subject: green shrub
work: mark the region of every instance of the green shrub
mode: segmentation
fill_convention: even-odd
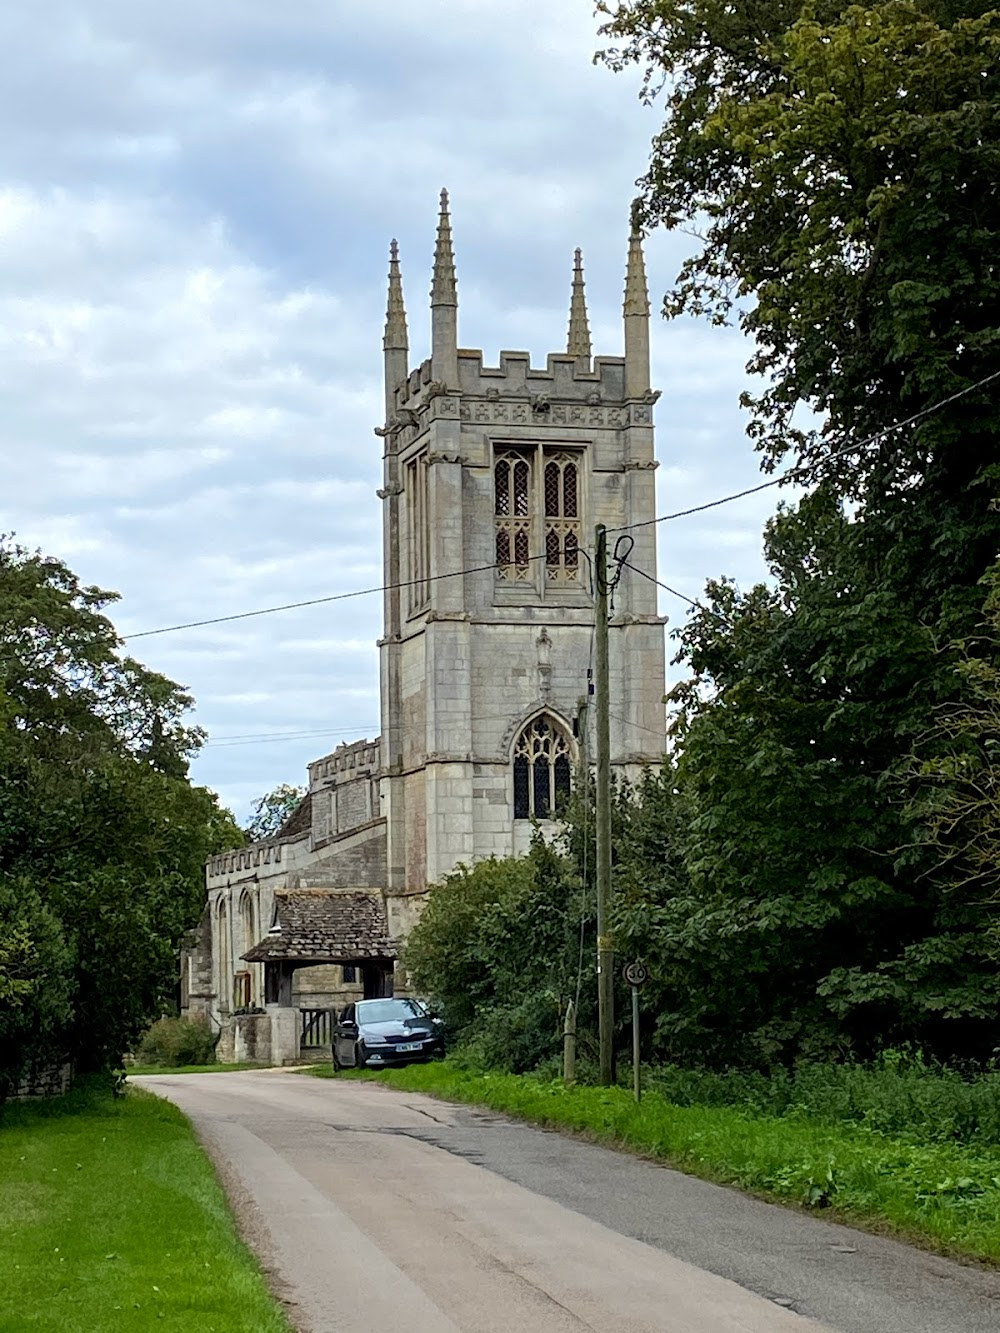
[[[215,1063],[215,1050],[219,1035],[213,1032],[207,1019],[197,1018],[190,1019],[164,1017],[155,1022],[146,1032],[134,1054],[138,1063],[163,1067],[174,1067]]]
[[[469,1067],[504,1070],[517,1074],[526,1073],[541,1064],[554,1062],[560,1057],[562,1048],[561,1022],[557,1004],[551,995],[528,993],[517,1002],[483,1009],[468,1029],[462,1047]]]
[[[676,1106],[739,1107],[754,1114],[781,1117],[805,1115],[823,1124],[844,1123],[917,1142],[957,1142],[992,1146],[1000,1142],[1000,1072],[965,1072],[924,1060],[918,1053],[888,1051],[871,1064],[801,1063],[791,1070],[779,1068],[770,1075],[737,1070],[719,1072],[689,1069],[674,1065],[659,1066],[650,1072],[650,1085]]]

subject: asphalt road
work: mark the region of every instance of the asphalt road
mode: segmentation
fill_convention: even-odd
[[[389,1327],[408,1333],[611,1333],[986,1333],[1000,1333],[1000,1275],[957,1264],[699,1181],[657,1165],[481,1112],[372,1084],[264,1072],[146,1077],[133,1080],[174,1101],[188,1114],[218,1167],[243,1229],[298,1328],[309,1333],[362,1333]]]

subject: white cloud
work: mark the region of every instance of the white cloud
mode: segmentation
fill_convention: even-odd
[[[463,340],[495,362],[500,347],[528,348],[537,362],[564,340],[573,247],[583,245],[596,350],[618,354],[627,209],[658,118],[636,100],[637,81],[591,66],[597,24],[579,0],[507,0],[501,18],[478,0],[375,1],[354,7],[313,0],[282,7],[263,0],[182,0],[154,8],[122,0],[39,0],[0,11],[7,72],[0,95],[7,132],[0,147],[0,437],[6,462],[0,525],[70,561],[84,579],[122,591],[116,619],[123,634],[321,597],[381,583],[380,447],[371,430],[381,417],[380,355],[386,240],[399,236],[414,362],[427,353],[429,267],[439,186],[452,190]],[[303,764],[352,730],[377,729],[380,597],[371,596],[129,642],[129,649],[190,687],[213,737],[268,734],[269,740],[207,746],[196,773],[240,805],[279,781],[301,781]],[[692,324],[654,327],[655,379],[665,392],[658,409],[661,511],[675,510],[760,479],[737,403],[747,351],[740,336]],[[747,583],[762,573],[757,532],[775,501],[769,492],[716,514],[666,525],[657,533],[666,581],[696,597],[706,577],[730,570]],[[685,238],[652,237],[647,254],[654,308],[687,251]],[[663,605],[676,623],[684,609],[664,593]]]

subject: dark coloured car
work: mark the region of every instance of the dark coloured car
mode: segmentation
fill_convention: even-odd
[[[444,1040],[441,1022],[432,1017],[418,1000],[400,998],[362,1000],[345,1008],[334,1027],[332,1050],[334,1068],[379,1068],[444,1057]]]

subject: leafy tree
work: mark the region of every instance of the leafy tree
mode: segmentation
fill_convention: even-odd
[[[0,1103],[15,1090],[22,1073],[32,1065],[49,1063],[53,1046],[58,1046],[71,1013],[72,959],[60,922],[44,904],[30,881],[0,881]]]
[[[964,688],[962,698],[948,700],[936,709],[930,729],[920,738],[907,771],[910,813],[916,818],[924,842],[935,860],[939,877],[960,894],[972,893],[993,905],[1000,901],[1000,665],[1000,562],[987,574],[983,630],[975,652],[968,651],[959,656],[954,669]],[[993,650],[988,658],[982,654],[983,639]]]
[[[287,784],[281,784],[255,801],[252,806],[252,814],[243,831],[249,841],[253,842],[265,840],[276,836],[286,822],[300,805],[305,795],[305,788]]]
[[[747,401],[753,412],[752,433],[773,462],[791,449],[814,461],[997,370],[997,182],[1000,16],[983,0],[894,0],[870,6],[761,0],[734,7],[725,0],[636,0],[599,7],[609,18],[601,32],[625,43],[600,54],[613,69],[644,63],[646,97],[667,86],[667,118],[642,185],[645,217],[673,229],[703,221],[702,249],[687,261],[664,305],[669,316],[687,312],[725,320],[735,311],[760,348],[750,368],[771,378],[771,388]],[[985,392],[964,399],[961,411],[932,420],[911,435],[909,456],[897,458],[899,439],[884,450],[846,455],[836,473],[850,488],[886,471],[902,485],[909,464],[956,440],[956,424],[995,437],[994,397]],[[789,414],[801,402],[824,414],[827,425],[818,434],[789,429]]]
[[[561,1045],[560,1016],[578,989],[582,925],[587,959],[593,958],[593,922],[583,909],[578,883],[566,859],[538,835],[527,857],[483,860],[472,867],[461,866],[431,891],[423,915],[407,941],[404,962],[416,986],[442,1004],[451,1032],[488,1065],[499,1065],[520,1072],[556,1055]],[[592,1000],[592,968],[586,968],[586,1000]]]
[[[179,686],[121,653],[115,630],[103,612],[115,595],[82,584],[64,564],[0,538],[0,883],[17,936],[22,970],[37,952],[40,982],[29,991],[21,987],[23,1015],[31,1015],[55,1054],[68,1053],[84,1067],[101,1067],[117,1061],[174,992],[176,942],[202,911],[204,860],[210,853],[239,843],[240,833],[213,794],[187,780],[188,763],[203,735],[184,721],[192,700]],[[70,987],[64,997],[58,960],[66,948]],[[32,1052],[24,1047],[8,1065],[9,1081]],[[58,1039],[53,1033],[65,999],[72,1012]]]
[[[992,672],[996,649],[981,632],[981,581],[1000,548],[1000,518],[993,500],[1000,461],[1000,303],[998,166],[1000,162],[1000,17],[981,2],[895,0],[870,6],[761,0],[734,7],[723,0],[635,0],[605,9],[608,65],[646,64],[645,95],[666,87],[668,117],[641,185],[647,221],[700,228],[700,245],[665,298],[665,313],[738,319],[757,344],[750,366],[767,387],[745,397],[751,435],[768,469],[789,455],[819,484],[803,504],[781,510],[765,534],[773,584],[743,592],[724,580],[708,584],[706,609],[693,614],[681,635],[679,656],[693,676],[677,693],[677,785],[690,811],[682,846],[691,888],[670,898],[660,919],[662,948],[692,984],[673,1024],[707,1059],[771,1061],[808,1051],[864,1048],[910,1036],[946,1053],[988,1054],[1000,998],[982,894],[944,874],[917,804],[900,793],[914,751],[937,774],[939,810],[960,783],[939,719],[966,717],[976,684]],[[818,429],[797,427],[791,414],[802,403],[820,415]],[[960,829],[937,822],[938,840],[961,839]]]
[[[684,844],[693,893],[683,908],[682,935],[692,963],[713,967],[718,980],[710,1013],[703,1015],[705,1049],[721,1060],[743,1055],[762,1064],[800,1053],[867,1052],[885,1042],[921,1040],[944,1054],[988,1054],[992,1018],[1000,1004],[1000,977],[983,937],[984,911],[975,894],[955,895],[939,882],[898,789],[898,770],[934,710],[953,688],[952,669],[931,628],[913,622],[890,588],[848,581],[851,551],[865,525],[847,523],[817,498],[771,523],[767,548],[777,586],[741,594],[729,584],[709,584],[710,608],[694,616],[682,635],[682,651],[697,675],[678,691],[679,780],[695,811]],[[841,577],[819,577],[804,568],[832,563]],[[807,532],[815,555],[802,561]]]

